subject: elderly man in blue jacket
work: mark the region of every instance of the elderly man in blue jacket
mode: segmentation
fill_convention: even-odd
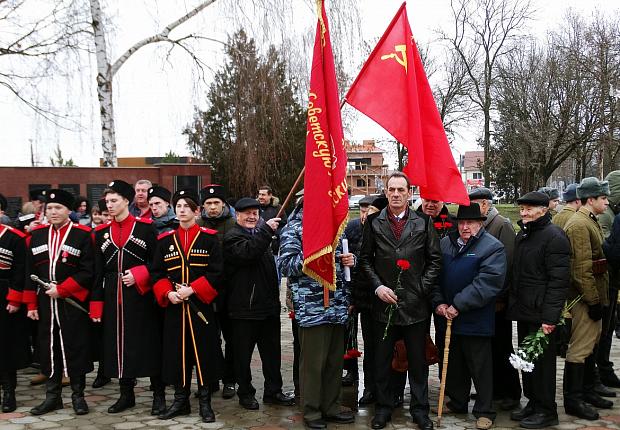
[[[472,379],[478,394],[472,413],[477,419],[476,428],[487,429],[491,427],[496,416],[492,403],[493,395],[492,366],[492,346],[491,342],[495,327],[495,302],[497,295],[502,291],[507,265],[506,255],[503,244],[483,229],[483,221],[487,218],[481,214],[479,204],[473,203],[469,206],[460,206],[457,213],[458,231],[450,234],[440,241],[443,258],[443,268],[440,280],[440,288],[444,301],[436,304],[436,313],[448,319],[453,320],[448,372],[446,383],[446,392],[450,399],[446,406],[455,413],[467,413]],[[438,318],[436,321],[438,334],[437,339],[444,339],[447,320]]]

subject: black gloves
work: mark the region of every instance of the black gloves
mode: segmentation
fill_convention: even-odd
[[[596,322],[602,319],[602,307],[600,303],[592,305],[588,305],[588,315],[590,319]]]

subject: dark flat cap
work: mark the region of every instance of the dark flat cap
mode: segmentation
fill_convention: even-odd
[[[481,213],[479,204],[474,202],[467,206],[465,205],[459,205],[456,217],[454,218],[457,220],[481,220],[483,221],[487,219],[487,217],[482,215]]]
[[[577,184],[573,183],[573,184],[568,185],[563,193],[562,201],[566,202],[571,202],[577,200],[577,193],[576,195]]]
[[[533,206],[541,206],[548,207],[549,203],[549,196],[545,193],[537,191],[529,192],[517,199],[517,204],[523,204]]]
[[[371,205],[381,211],[382,210],[386,207],[388,206],[388,200],[385,196],[381,196],[374,199]]]
[[[225,189],[222,185],[216,184],[211,184],[204,187],[201,191],[201,204],[204,204],[205,201],[211,198],[217,198],[226,203],[226,194]]]
[[[583,179],[577,187],[576,192],[578,198],[582,199],[591,197],[608,196],[610,195],[609,182],[607,181],[600,181],[594,177],[588,177]]]
[[[483,187],[479,187],[474,189],[469,193],[469,199],[472,200],[480,200],[482,199],[487,200],[491,200],[493,199],[493,195],[491,191],[487,188]]]
[[[7,210],[8,202],[5,196],[1,194],[0,195],[0,210],[5,211]]]
[[[238,211],[243,211],[248,209],[255,208],[257,209],[260,208],[260,203],[255,199],[249,197],[245,197],[238,200],[235,205],[235,210]]]
[[[371,205],[372,203],[375,199],[375,197],[369,196],[365,196],[358,202],[359,206],[363,206],[365,207]]]
[[[131,203],[135,196],[135,192],[134,187],[125,181],[116,179],[108,184],[108,188],[112,190],[116,193],[127,199]]]
[[[49,203],[57,203],[63,205],[71,210],[73,208],[74,200],[74,196],[70,192],[60,189],[51,189],[46,191],[46,201],[49,205]]]
[[[548,187],[542,187],[537,191],[548,195],[549,199],[550,200],[559,199],[560,197],[559,192],[556,188]]]
[[[148,200],[153,197],[158,197],[165,201],[166,202],[170,203],[171,199],[171,192],[167,189],[165,187],[157,186],[157,185],[150,188],[149,187],[148,194]]]
[[[172,204],[173,208],[176,207],[177,202],[181,199],[192,200],[195,204],[199,206],[200,202],[199,198],[197,194],[194,190],[188,189],[180,189],[182,190],[177,190],[174,194],[172,198]]]

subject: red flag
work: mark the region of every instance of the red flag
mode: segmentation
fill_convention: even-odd
[[[420,194],[425,198],[469,205],[469,199],[460,174],[454,161],[440,116],[435,103],[408,21],[405,2],[403,4],[366,62],[346,96],[347,103],[359,110],[378,123],[408,149],[408,162],[404,170],[414,184],[420,186]]]
[[[327,21],[323,1],[320,1],[320,13],[317,26],[310,83],[305,162],[304,193],[303,238],[304,272],[327,288],[335,291],[336,281],[335,250],[346,221],[348,213],[348,201],[346,177],[346,169],[347,159],[345,150],[336,77]]]

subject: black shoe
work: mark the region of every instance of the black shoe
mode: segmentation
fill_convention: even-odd
[[[321,419],[310,420],[304,419],[304,424],[307,428],[312,429],[325,429],[328,427],[327,426],[326,422]]]
[[[255,395],[246,395],[248,396],[239,397],[239,404],[244,408],[248,410],[258,410],[259,408],[259,404],[254,396]]]
[[[164,420],[170,419],[178,416],[185,415],[189,415],[191,411],[189,399],[190,394],[189,390],[180,385],[175,385],[174,401],[168,409],[158,416],[159,419]]]
[[[335,415],[329,416],[324,416],[324,420],[328,422],[330,422],[338,424],[347,424],[352,423],[356,420],[354,416],[351,412],[343,411]]]
[[[72,405],[76,415],[84,415],[89,413],[89,409],[84,397],[84,391],[86,383],[85,374],[80,376],[74,376],[70,377],[70,384],[72,391]]]
[[[605,385],[603,383],[599,383],[593,385],[592,390],[593,391],[600,396],[605,397],[616,397],[616,394],[617,395],[615,391],[609,389],[607,385]]]
[[[511,420],[516,421],[521,421],[527,418],[535,413],[534,408],[528,403],[524,408],[511,412],[510,417]]]
[[[433,424],[429,417],[426,415],[422,416],[412,416],[413,420],[418,426],[420,430],[433,430]]]
[[[58,398],[46,398],[43,403],[31,409],[30,412],[33,415],[41,415],[57,410],[64,408],[61,397]]]
[[[358,375],[354,374],[355,373],[351,371],[347,371],[346,375],[342,378],[342,386],[353,386],[358,380]]]
[[[126,410],[135,406],[135,396],[133,392],[133,388],[132,387],[131,394],[127,393],[122,393],[117,401],[112,405],[108,409],[108,413],[114,414],[122,412]]]
[[[160,394],[154,394],[153,397],[151,412],[151,416],[158,416],[164,414],[166,410],[166,402],[165,393],[164,395]]]
[[[358,404],[361,406],[369,405],[375,403],[376,401],[375,395],[371,392],[365,392],[361,398],[359,399]]]
[[[76,415],[83,415],[88,414],[89,410],[87,403],[84,397],[74,397],[74,395],[72,395],[72,405]]]
[[[402,395],[396,395],[394,399],[394,408],[398,408],[403,406],[404,402],[404,396]]]
[[[378,414],[373,417],[373,418],[371,422],[371,428],[374,429],[381,429],[385,428],[388,422],[391,421],[391,415],[382,414]]]
[[[234,382],[233,384],[224,384],[224,386],[222,392],[222,397],[225,399],[229,399],[234,397],[236,393],[236,390]]]
[[[199,413],[204,423],[208,423],[215,422],[215,414],[211,406],[211,394],[210,390],[206,387],[199,387]]]
[[[4,413],[8,413],[12,412],[16,410],[16,400],[15,393],[14,389],[9,391],[4,391],[3,393],[2,404],[2,412]]]
[[[587,392],[584,392],[583,399],[584,402],[588,403],[597,408],[604,409],[612,409],[614,404],[612,401],[605,399],[596,393],[591,391]]]
[[[295,400],[293,396],[289,396],[284,394],[281,392],[271,396],[263,396],[263,403],[268,404],[273,404],[283,406],[292,406],[295,404]]]
[[[616,388],[620,388],[620,379],[612,370],[611,372],[603,374],[600,376],[601,382],[604,386],[609,387]]]
[[[542,413],[535,413],[524,419],[520,423],[520,427],[525,428],[532,429],[536,429],[541,428],[558,425],[559,421],[557,415],[550,415]]]
[[[500,409],[504,411],[512,411],[516,409],[516,408],[520,406],[520,400],[518,399],[505,398],[500,401]]]
[[[96,389],[104,387],[106,385],[111,382],[111,378],[108,378],[102,375],[98,374],[92,384],[92,388]]]
[[[446,406],[452,413],[457,414],[468,414],[468,410],[467,406],[463,408],[461,406],[460,408],[456,406],[452,400],[451,400],[447,402],[446,401]]]

